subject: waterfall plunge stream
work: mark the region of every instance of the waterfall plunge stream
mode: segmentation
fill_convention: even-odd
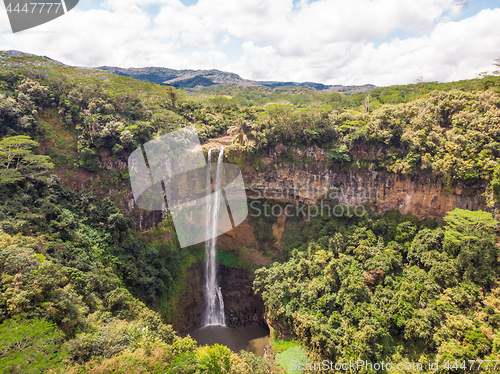
[[[225,325],[224,303],[220,287],[218,285],[216,277],[217,273],[216,268],[216,248],[221,191],[221,181],[223,154],[224,147],[219,152],[214,182],[215,192],[212,191],[211,176],[211,155],[212,149],[209,150],[208,155],[207,190],[206,215],[206,220],[205,224],[207,232],[207,237],[212,238],[205,242],[206,258],[205,285],[205,309],[203,321],[204,326],[217,325]]]
[[[205,308],[203,318],[203,327],[189,333],[200,345],[224,344],[236,353],[245,350],[260,356],[264,354],[264,347],[267,343],[269,338],[269,330],[256,324],[235,328],[228,327],[225,322],[224,305],[221,290],[217,283],[216,272],[216,247],[218,223],[218,217],[221,195],[221,178],[222,170],[223,148],[219,153],[214,182],[215,192],[212,191],[211,178],[210,172],[207,177],[206,234],[213,238],[205,242],[206,255],[205,290]],[[211,171],[211,161],[212,149],[208,154],[208,166]]]

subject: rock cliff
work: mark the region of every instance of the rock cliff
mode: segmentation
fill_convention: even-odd
[[[422,219],[443,217],[447,212],[456,208],[475,210],[486,208],[485,200],[482,196],[487,186],[479,186],[474,189],[468,188],[460,183],[451,188],[447,188],[443,181],[436,180],[431,176],[406,176],[390,173],[383,173],[368,169],[362,172],[358,170],[342,171],[339,165],[328,165],[325,150],[315,147],[303,149],[296,148],[292,149],[294,162],[282,162],[283,154],[291,152],[284,147],[277,147],[269,151],[258,169],[245,173],[244,178],[249,198],[264,198],[285,203],[295,203],[299,201],[304,204],[319,204],[322,197],[330,203],[355,207],[366,203],[376,214],[392,209],[398,210],[403,214],[412,214]]]

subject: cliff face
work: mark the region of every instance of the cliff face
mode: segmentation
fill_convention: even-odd
[[[314,146],[303,149],[278,146],[268,151],[256,171],[247,166],[243,175],[249,199],[264,198],[283,203],[320,204],[320,199],[326,191],[329,204],[355,207],[366,203],[375,213],[382,213],[393,208],[404,214],[412,214],[422,219],[443,217],[447,212],[457,207],[471,210],[486,209],[485,199],[481,196],[487,186],[477,186],[474,191],[460,183],[448,189],[442,181],[436,181],[430,176],[406,176],[390,173],[382,173],[375,171],[370,166],[365,172],[341,170],[341,165],[327,166],[326,150]],[[164,219],[166,212],[145,211],[136,207],[128,180],[121,180],[121,185],[103,192],[108,195],[119,195],[123,210],[134,217],[136,227],[141,231],[148,230]],[[57,172],[64,183],[75,190],[92,189],[92,185],[98,184],[103,177],[81,169],[72,173],[62,169]],[[127,169],[126,157],[113,161],[104,155],[100,161],[101,167],[112,173]],[[282,162],[285,158],[291,162]]]
[[[219,280],[224,299],[226,320],[227,324],[232,327],[244,326],[250,323],[255,322],[263,324],[264,312],[264,304],[262,298],[254,293],[252,288],[253,284],[253,272],[248,269],[233,269],[223,266],[219,267]]]
[[[241,269],[224,266],[218,264],[218,282],[222,290],[225,306],[226,324],[232,327],[244,326],[250,323],[255,322],[263,324],[264,318],[264,304],[262,298],[253,292],[253,271],[247,268]],[[178,292],[173,302],[172,308],[167,318],[168,322],[173,324],[175,330],[182,334],[199,328],[202,324],[202,318],[205,301],[203,294],[204,282],[204,262],[197,262],[187,269],[183,277],[179,282]]]
[[[98,159],[101,171],[97,172],[88,171],[82,168],[75,170],[64,168],[57,168],[54,172],[61,180],[63,184],[75,191],[87,190],[102,195],[111,197],[116,204],[121,207],[124,213],[133,217],[135,227],[140,231],[147,231],[166,218],[167,212],[157,211],[149,211],[142,209],[136,207],[130,183],[128,176],[122,176],[122,171],[128,170],[127,159],[128,158],[125,154],[121,159],[112,160],[108,152],[101,152]]]
[[[422,219],[443,217],[447,212],[456,208],[472,210],[485,209],[486,205],[481,195],[487,186],[478,186],[475,193],[460,183],[448,190],[443,183],[434,181],[431,177],[412,176],[406,177],[397,174],[377,172],[369,169],[362,173],[352,171],[342,172],[337,164],[328,168],[325,150],[315,147],[311,147],[304,150],[293,149],[293,159],[300,162],[290,163],[281,162],[285,153],[290,151],[284,147],[275,147],[263,160],[265,166],[244,175],[248,198],[264,198],[284,203],[290,203],[319,204],[322,196],[326,196],[330,205],[342,205],[354,207],[367,203],[374,212],[381,213],[391,209],[397,210],[404,214],[412,214]],[[362,213],[362,206],[356,211]],[[340,206],[336,214],[341,212]],[[327,209],[323,208],[326,215]]]
[[[180,279],[176,297],[173,298],[172,310],[167,318],[168,322],[172,324],[175,330],[180,333],[184,333],[195,329],[200,328],[204,302],[203,292],[204,266],[202,262],[196,262],[186,269],[184,276]]]

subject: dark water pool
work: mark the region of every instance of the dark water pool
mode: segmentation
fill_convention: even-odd
[[[218,325],[206,326],[197,330],[195,330],[189,333],[190,336],[197,341],[200,346],[214,344],[218,343],[226,346],[234,352],[238,353],[241,350],[252,352],[257,356],[263,356],[263,350],[269,339],[269,331],[258,324],[252,324],[244,327],[232,328],[225,326]]]

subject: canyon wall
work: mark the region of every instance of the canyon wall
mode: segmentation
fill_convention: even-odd
[[[221,288],[225,305],[226,322],[228,326],[235,327],[244,326],[253,322],[264,324],[264,304],[262,298],[253,292],[253,271],[248,268],[234,268],[218,264],[218,282]],[[204,270],[205,262],[197,262],[188,268],[180,282],[177,294],[174,298],[172,308],[167,319],[178,333],[185,334],[200,327],[202,323],[202,315],[205,302],[203,294]]]
[[[373,165],[364,171],[341,171],[341,165],[327,166],[327,158],[324,150],[316,147],[310,147],[302,150],[297,148],[292,149],[294,162],[282,162],[283,155],[290,150],[282,146],[269,151],[259,167],[244,174],[244,178],[248,197],[252,199],[261,198],[287,203],[319,204],[320,196],[325,196],[330,203],[355,207],[366,203],[375,213],[382,213],[391,209],[397,210],[403,214],[413,214],[421,219],[438,218],[443,217],[448,211],[458,208],[471,210],[486,209],[485,199],[481,197],[487,186],[477,186],[474,190],[459,183],[448,189],[442,181],[437,181],[431,176],[426,176],[422,173],[414,176],[408,176],[371,170]]]
[[[243,153],[238,155],[244,166],[243,176],[247,190],[247,195],[250,199],[265,198],[283,203],[295,203],[299,201],[304,204],[316,204],[323,193],[328,192],[327,196],[330,203],[342,205],[355,206],[367,203],[374,212],[382,213],[393,208],[404,214],[412,214],[422,219],[443,217],[448,211],[458,208],[474,210],[488,210],[483,194],[487,186],[481,185],[474,188],[467,187],[459,182],[448,188],[442,180],[436,180],[433,176],[420,173],[416,175],[404,176],[392,173],[375,171],[372,164],[365,171],[344,169],[341,164],[328,165],[326,150],[313,146],[305,148],[290,148],[280,145],[267,151],[257,167],[249,162]],[[111,187],[103,193],[111,196],[119,194],[122,207],[126,213],[133,216],[137,229],[145,232],[164,219],[166,212],[146,211],[135,207],[129,181],[122,181],[119,188]],[[100,183],[100,175],[80,169],[69,173],[64,169],[58,173],[64,183],[75,190],[90,189]],[[115,173],[127,169],[126,158],[113,161],[107,156],[100,159],[100,167]],[[356,155],[361,157],[366,150],[358,150]],[[290,162],[282,161],[287,158]]]

